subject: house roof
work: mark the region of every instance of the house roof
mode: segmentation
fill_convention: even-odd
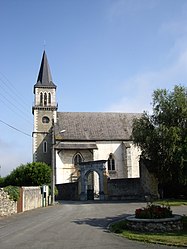
[[[34,91],[36,87],[39,87],[56,88],[56,85],[53,83],[51,74],[50,69],[45,51],[44,50],[43,54],[40,68],[37,80],[37,82],[34,86]]]
[[[132,123],[134,118],[140,118],[142,114],[140,113],[117,113],[85,112],[58,112],[57,117],[57,122],[55,125],[55,139],[63,141],[117,141],[130,140],[132,129]]]

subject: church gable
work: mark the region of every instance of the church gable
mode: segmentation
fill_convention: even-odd
[[[138,118],[143,114],[137,113],[107,113],[85,112],[58,112],[57,125],[56,123],[55,128],[56,140],[73,141],[117,141],[130,140],[132,129],[132,123],[134,118]]]

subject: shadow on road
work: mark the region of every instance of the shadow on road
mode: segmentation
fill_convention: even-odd
[[[121,215],[113,217],[96,218],[92,218],[78,219],[71,222],[78,224],[79,225],[87,225],[95,227],[102,229],[103,229],[108,232],[107,228],[109,224],[112,224],[110,223],[115,222],[120,220],[125,219],[125,217],[129,216],[129,214],[125,214]]]

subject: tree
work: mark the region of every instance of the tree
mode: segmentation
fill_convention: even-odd
[[[4,178],[2,177],[0,177],[0,187],[3,187],[4,185]]]
[[[132,136],[135,145],[139,146],[142,152],[141,155],[141,159],[145,162],[147,166],[156,176],[161,186],[164,184],[172,181],[174,185],[180,183],[187,185],[187,88],[180,86],[175,86],[172,92],[165,89],[158,89],[153,92],[153,113],[151,116],[145,111],[140,119],[135,119],[133,123]]]
[[[40,186],[45,184],[49,184],[51,181],[51,168],[47,164],[40,162],[35,162],[31,163],[27,163],[26,165],[21,165],[12,171],[4,180],[4,186],[12,185],[15,186]]]

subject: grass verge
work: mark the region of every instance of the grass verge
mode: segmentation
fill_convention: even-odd
[[[166,199],[162,200],[156,201],[154,203],[162,205],[176,206],[187,205],[187,200],[181,199]]]
[[[173,246],[187,247],[187,216],[183,216],[183,226],[184,226],[182,231],[173,232],[151,233],[147,233],[131,231],[127,229],[125,220],[114,223],[110,226],[110,231],[121,235],[122,236],[129,239],[134,240],[151,243],[162,244],[166,245]]]

